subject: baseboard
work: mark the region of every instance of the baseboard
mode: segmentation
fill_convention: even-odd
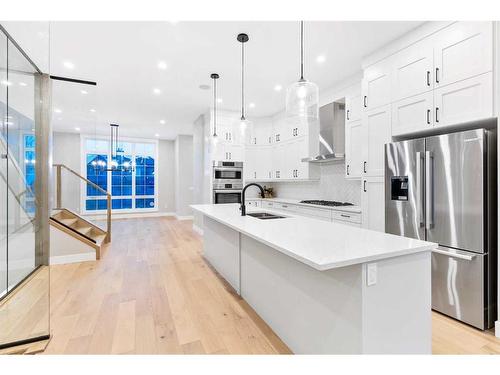
[[[93,253],[92,253],[88,252],[90,253],[82,253],[65,255],[57,256],[51,256],[50,259],[50,265],[61,264],[75,263],[80,262],[90,261],[94,261],[96,260],[96,256],[95,252]]]
[[[203,229],[202,229],[196,225],[194,223],[192,227],[192,228],[194,232],[198,233],[199,235],[203,236]]]
[[[495,323],[495,336],[499,338],[500,338],[500,320],[497,320]]]
[[[179,220],[193,220],[193,215],[180,216],[176,214],[175,215],[176,219]]]
[[[137,218],[160,217],[173,216],[177,215],[173,212],[147,212],[143,213],[122,213],[118,214],[112,213],[112,219],[120,219]],[[82,217],[91,220],[106,220],[107,216],[105,215],[82,215]]]

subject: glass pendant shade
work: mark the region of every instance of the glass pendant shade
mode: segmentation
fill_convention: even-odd
[[[319,88],[315,83],[305,80],[300,80],[294,83],[287,88],[286,103],[286,109],[287,117],[298,117],[312,121],[319,119]]]
[[[237,124],[240,137],[240,138],[244,143],[245,144],[249,144],[251,143],[251,139],[253,132],[253,122],[247,119],[240,119]]]
[[[287,117],[296,121],[306,122],[308,123],[319,120],[319,87],[314,83],[304,79],[304,22],[301,20],[300,27],[300,79],[296,82],[293,83],[288,87],[286,97],[286,109]]]

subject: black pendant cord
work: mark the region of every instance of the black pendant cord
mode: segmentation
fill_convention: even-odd
[[[216,127],[216,115],[217,109],[216,102],[217,104],[216,97],[216,92],[217,94],[216,85],[216,78],[214,78],[214,131],[213,136],[215,137],[217,136]]]
[[[241,78],[242,82],[241,103],[241,120],[245,120],[244,103],[244,44],[242,41],[241,46],[242,44],[241,61],[241,70],[242,74]]]
[[[216,114],[217,110],[217,84],[216,82],[219,77],[218,73],[213,73],[209,76],[213,79],[213,96],[214,103],[213,101],[214,115],[214,128],[213,137],[217,137],[217,130],[216,126],[217,120]]]
[[[301,48],[300,52],[301,56],[300,57],[301,61],[300,74],[300,80],[304,80],[304,21],[301,21],[300,24],[300,42]]]

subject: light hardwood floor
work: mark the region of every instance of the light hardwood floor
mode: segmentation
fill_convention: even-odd
[[[228,286],[203,259],[201,237],[191,230],[192,221],[179,221],[166,217],[160,218],[113,220],[113,240],[104,250],[100,261],[51,266],[51,326],[52,338],[45,352],[49,354],[118,353],[152,353],[281,354],[291,353],[287,347],[241,298],[234,294]],[[434,313],[433,318],[433,353],[500,353],[500,341],[489,332],[484,333]]]

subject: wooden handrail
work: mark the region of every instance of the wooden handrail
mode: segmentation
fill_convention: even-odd
[[[91,185],[100,191],[107,195],[111,195],[109,193],[98,185],[84,177],[72,169],[63,164],[53,164],[53,166],[59,168],[59,167],[63,168],[67,170],[73,174]]]
[[[77,172],[67,166],[63,164],[52,164],[56,169],[57,192],[56,201],[57,208],[62,208],[62,193],[61,195],[62,187],[62,168],[63,168],[98,190],[106,195],[107,201],[107,223],[106,238],[105,242],[110,242],[111,238],[111,221],[112,201],[112,197],[110,193],[98,185],[86,178],[81,175]]]

